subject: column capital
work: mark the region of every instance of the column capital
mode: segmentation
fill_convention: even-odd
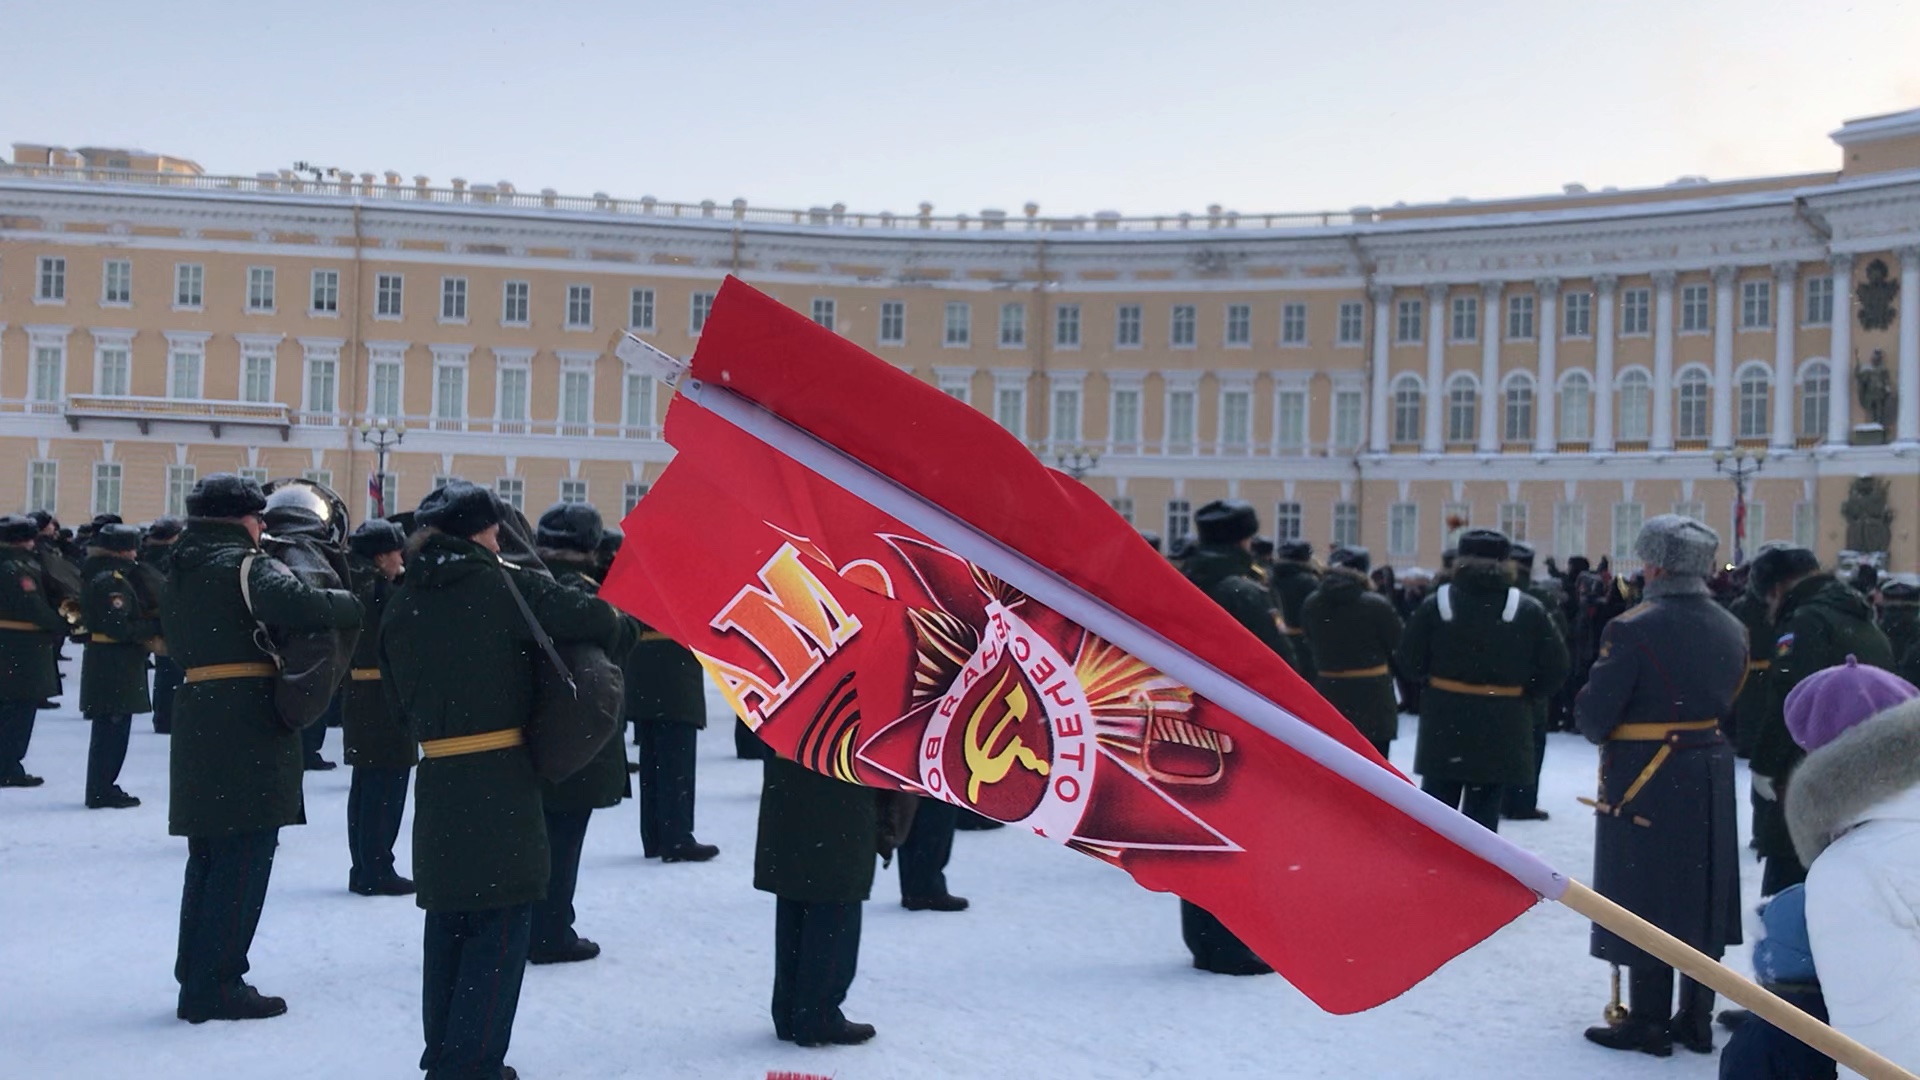
[[[1837,276],[1851,276],[1854,264],[1854,256],[1850,253],[1835,253],[1830,255],[1827,261],[1833,274]]]
[[[1895,253],[1901,261],[1904,267],[1910,267],[1920,262],[1920,246],[1907,246],[1897,249]]]
[[[1797,277],[1799,267],[1797,262],[1787,261],[1782,261],[1773,264],[1771,268],[1773,276],[1778,282],[1792,283]]]
[[[1435,304],[1439,304],[1447,298],[1451,289],[1450,285],[1446,283],[1429,283],[1424,288],[1425,294],[1428,300]]]
[[[1536,280],[1534,284],[1537,292],[1543,299],[1552,299],[1557,296],[1560,286],[1560,279],[1550,277],[1543,277]]]
[[[1711,269],[1712,281],[1719,287],[1731,287],[1738,275],[1738,269],[1731,266],[1717,266]]]
[[[1497,280],[1489,280],[1480,282],[1479,288],[1484,302],[1490,305],[1497,302],[1504,289],[1505,283]]]
[[[1385,304],[1392,300],[1395,290],[1392,285],[1376,282],[1368,285],[1367,290],[1368,297],[1377,304]]]
[[[1614,294],[1620,280],[1616,274],[1608,273],[1600,273],[1593,276],[1592,280],[1597,292],[1603,296]]]
[[[1671,269],[1661,269],[1653,272],[1651,276],[1655,286],[1664,291],[1668,291],[1674,288],[1677,280],[1677,272]]]

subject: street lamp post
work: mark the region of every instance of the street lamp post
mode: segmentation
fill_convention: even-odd
[[[1084,446],[1079,446],[1058,452],[1055,457],[1057,467],[1078,481],[1083,481],[1098,465],[1100,458],[1099,450]]]
[[[406,431],[404,423],[391,421],[386,418],[380,418],[370,423],[361,423],[357,429],[362,440],[374,447],[377,456],[376,471],[369,488],[378,516],[384,518],[387,514],[384,484],[389,449],[403,442]]]
[[[1767,451],[1760,449],[1750,451],[1741,446],[1730,453],[1726,449],[1716,450],[1713,455],[1715,471],[1731,477],[1735,485],[1735,500],[1733,554],[1733,562],[1736,566],[1746,562],[1747,492],[1750,479],[1763,469]]]

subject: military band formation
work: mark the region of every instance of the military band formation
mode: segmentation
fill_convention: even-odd
[[[47,514],[0,517],[0,788],[39,787],[26,765],[36,711],[55,706],[63,644],[81,642],[79,710],[92,724],[83,803],[92,810],[139,805],[117,782],[137,714],[171,737],[169,827],[188,847],[176,961],[177,1017],[191,1023],[276,1017],[289,1006],[245,981],[281,828],[305,823],[302,772],[322,767],[326,727],[340,727],[349,768],[347,889],[360,896],[412,896],[424,911],[422,1068],[430,1079],[515,1077],[505,1062],[525,965],[591,961],[601,949],[577,931],[573,899],[590,816],[637,793],[643,854],[669,862],[704,862],[720,851],[694,838],[694,748],[706,719],[702,672],[692,653],[596,597],[621,538],[590,505],[558,504],[531,524],[492,490],[456,480],[434,491],[414,511],[349,527],[344,502],[321,484],[203,477],[186,500],[187,517],[135,527],[105,515],[69,534]],[[1197,536],[1168,553],[1189,579],[1326,698],[1386,757],[1405,711],[1420,717],[1414,763],[1423,790],[1488,828],[1548,818],[1536,801],[1548,732],[1575,731],[1600,747],[1593,884],[1602,893],[1715,958],[1741,939],[1734,757],[1752,761],[1753,847],[1764,862],[1770,944],[1804,943],[1820,899],[1801,895],[1808,832],[1782,799],[1803,760],[1867,712],[1920,695],[1920,587],[1866,573],[1842,581],[1804,548],[1773,544],[1729,571],[1712,529],[1671,514],[1647,522],[1634,547],[1642,568],[1631,576],[1576,558],[1536,579],[1533,549],[1491,529],[1464,530],[1439,575],[1395,574],[1359,547],[1336,547],[1321,565],[1305,541],[1268,542],[1249,503],[1219,500],[1196,513]],[[856,788],[779,759],[736,723],[738,755],[766,759],[752,882],[776,897],[773,1030],[802,1047],[861,1043],[876,1031],[844,1016],[876,856],[899,859],[902,905],[916,911],[964,911],[944,879],[955,829],[999,826],[948,803]],[[1595,929],[1591,954],[1627,972],[1628,1001],[1585,1037],[1607,1048],[1661,1055],[1715,1050],[1713,995],[1612,934]],[[1833,1076],[1833,1065],[1757,1019],[1721,1013],[1734,1032],[1722,1076]],[[1197,970],[1237,976],[1272,970],[1202,908],[1182,902],[1182,930]],[[616,737],[575,763],[542,749],[597,721],[633,725],[637,767]],[[1820,1016],[1828,1006],[1809,963],[1788,972],[1774,949],[1760,979]],[[578,690],[574,718],[546,698],[557,671],[613,697]],[[414,798],[412,878],[393,854],[411,785]]]

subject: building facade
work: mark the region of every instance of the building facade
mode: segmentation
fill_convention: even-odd
[[[1736,489],[1715,461],[1736,451],[1766,456],[1746,495],[1746,543],[1796,538],[1830,559],[1849,543],[1847,496],[1857,477],[1886,482],[1892,570],[1920,569],[1920,111],[1849,122],[1833,134],[1843,160],[1836,172],[1721,183],[1687,179],[1662,188],[1317,214],[1051,218],[1037,214],[901,215],[593,198],[345,171],[213,178],[178,157],[15,144],[14,164],[0,166],[0,507],[50,510],[70,521],[109,511],[135,521],[178,511],[196,477],[222,470],[321,478],[366,510],[376,453],[358,429],[377,420],[406,426],[382,473],[390,507],[407,507],[448,476],[488,483],[533,514],[556,501],[589,500],[614,516],[636,503],[673,453],[658,437],[667,392],[612,354],[628,329],[681,356],[693,351],[719,282],[732,273],[992,417],[1048,459],[1069,462],[1138,526],[1181,537],[1198,505],[1226,495],[1252,500],[1275,536],[1366,544],[1390,564],[1432,566],[1464,525],[1496,526],[1551,554],[1631,561],[1631,541],[1645,517],[1676,510],[1702,517],[1732,539]],[[1882,418],[1861,404],[1860,373],[1895,390]]]

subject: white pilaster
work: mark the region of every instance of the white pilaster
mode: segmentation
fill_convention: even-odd
[[[1478,450],[1482,453],[1498,453],[1501,448],[1500,441],[1499,374],[1500,326],[1498,319],[1502,301],[1502,282],[1490,281],[1481,284],[1481,316],[1480,327],[1482,350]]]
[[[1830,331],[1829,367],[1831,375],[1829,395],[1829,414],[1826,444],[1833,447],[1849,445],[1851,431],[1853,390],[1851,331],[1852,321],[1852,280],[1853,258],[1850,254],[1836,254],[1831,257],[1833,307]]]
[[[1654,361],[1650,448],[1657,451],[1673,449],[1672,425],[1674,398],[1673,374],[1674,318],[1676,273],[1669,269],[1654,272]]]
[[[1592,448],[1597,451],[1611,451],[1614,446],[1614,384],[1616,323],[1615,306],[1618,277],[1612,274],[1597,274],[1593,279],[1597,295],[1596,360],[1593,403],[1594,417]]]
[[[1737,273],[1733,267],[1715,267],[1712,273],[1715,289],[1715,297],[1713,353],[1714,357],[1710,439],[1711,448],[1730,448],[1733,443],[1733,405],[1736,389],[1733,376],[1733,351],[1736,313],[1735,292]]]
[[[1560,282],[1556,279],[1544,278],[1536,282],[1538,317],[1538,358],[1535,409],[1535,450],[1541,453],[1553,453],[1557,448],[1555,429],[1557,414],[1557,341],[1560,329],[1557,314],[1557,295]]]
[[[1445,387],[1445,354],[1447,323],[1446,307],[1449,288],[1446,284],[1430,284],[1426,288],[1427,320],[1426,395],[1424,401],[1424,417],[1422,447],[1423,453],[1436,454],[1442,452],[1446,433],[1443,424],[1446,416],[1447,394]]]
[[[1795,303],[1797,264],[1783,261],[1773,266],[1776,288],[1774,311],[1775,346],[1771,432],[1770,445],[1776,449],[1791,449],[1795,444],[1795,365],[1797,326]]]
[[[1389,335],[1393,287],[1374,283],[1368,287],[1368,296],[1373,305],[1372,369],[1368,447],[1373,454],[1388,452],[1391,433],[1389,423],[1390,393],[1389,361],[1390,343]]]
[[[1920,248],[1905,248],[1900,251],[1901,273],[1898,319],[1898,367],[1896,379],[1898,438],[1903,443],[1920,442]]]

